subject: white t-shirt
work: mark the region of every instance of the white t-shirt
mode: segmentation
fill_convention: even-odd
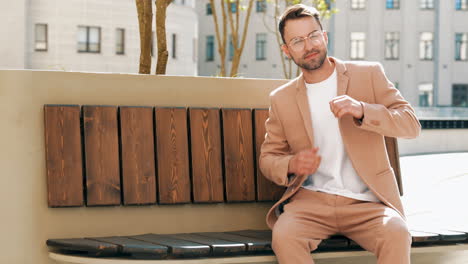
[[[337,74],[335,69],[328,79],[318,83],[306,84],[309,104],[311,114],[314,137],[314,145],[319,148],[318,154],[322,156],[321,163],[314,174],[309,175],[308,179],[304,182],[303,187],[312,190],[335,194],[359,200],[379,202],[378,198],[368,188],[357,174],[345,150],[341,135],[337,118],[333,114],[330,109],[329,103],[333,98],[337,96]]]

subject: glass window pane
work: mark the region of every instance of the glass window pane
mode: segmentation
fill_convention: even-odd
[[[209,61],[213,61],[214,59],[214,36],[210,35],[211,36],[207,36],[206,41],[206,60]]]
[[[259,60],[265,60],[266,58],[266,41],[267,37],[265,33],[259,33],[257,34],[256,35],[256,59]]]
[[[237,11],[237,3],[235,2],[231,2],[230,6],[231,4],[231,11],[232,13],[236,13]]]
[[[432,60],[433,46],[433,33],[431,32],[422,32],[420,36],[420,59],[423,60]]]
[[[116,32],[116,54],[124,54],[124,52],[125,30],[123,29],[117,29]]]
[[[193,43],[192,56],[193,62],[197,62],[198,58],[197,57],[198,48],[197,43],[197,41],[198,43],[197,38],[193,38]]]
[[[46,51],[47,49],[47,24],[36,24],[35,27],[35,50],[38,51]]]
[[[364,59],[365,57],[365,44],[366,34],[363,32],[352,32],[351,35],[351,47],[350,58],[353,59]]]
[[[171,52],[172,54],[172,58],[177,58],[177,36],[176,34],[172,34],[172,48]]]
[[[87,33],[87,27],[81,26],[79,26],[78,29],[77,42],[78,40],[78,51],[85,52],[87,51],[87,44],[88,40]]]
[[[100,29],[95,27],[90,27],[89,30],[89,42],[94,44],[99,43],[100,39]]]
[[[419,106],[426,107],[432,106],[433,100],[433,84],[431,83],[426,83],[418,85],[419,95]]]
[[[43,24],[36,24],[36,32],[35,38],[36,36],[36,41],[46,41],[47,25]]]
[[[100,52],[100,28],[96,27],[89,27],[89,51],[92,52]]]
[[[256,3],[256,12],[260,12],[259,13],[267,11],[266,10],[266,0],[257,0]]]
[[[234,48],[232,40],[232,35],[229,35],[229,57],[228,55],[229,60],[233,60],[232,59],[234,55]]]
[[[400,1],[398,0],[386,0],[386,8],[389,9],[399,9],[399,7]]]

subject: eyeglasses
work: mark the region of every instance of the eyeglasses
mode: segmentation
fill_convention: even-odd
[[[319,31],[318,30],[311,32],[308,36],[304,37],[296,37],[291,40],[288,45],[292,50],[296,51],[300,51],[304,49],[305,45],[305,41],[308,40],[314,43],[315,41],[315,43],[319,41],[322,34],[322,31]]]

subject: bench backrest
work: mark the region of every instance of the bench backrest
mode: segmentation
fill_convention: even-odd
[[[67,105],[44,105],[46,158],[49,207],[62,207],[161,204],[204,203],[277,201],[282,194],[285,188],[276,186],[263,176],[258,167],[258,158],[265,133],[264,123],[268,117],[268,109],[253,109],[164,107]],[[394,169],[401,194],[402,190],[397,143],[396,139],[386,137],[385,141],[390,162]]]

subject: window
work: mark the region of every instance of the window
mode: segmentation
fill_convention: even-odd
[[[419,94],[419,106],[423,107],[427,107],[432,106],[433,100],[433,84],[431,83],[424,83],[426,84],[421,84],[418,86]]]
[[[214,36],[210,35],[206,37],[206,61],[213,61],[214,59]]]
[[[460,61],[467,61],[468,59],[468,33],[456,33],[455,38],[455,60]]]
[[[468,0],[456,0],[456,10],[468,10]]]
[[[229,52],[228,57],[229,61],[232,61],[232,59],[234,55],[234,48],[233,44],[232,35],[229,35]]]
[[[351,9],[357,10],[358,9],[365,9],[366,4],[366,0],[351,0]]]
[[[452,106],[457,107],[468,107],[468,84],[454,84],[452,88]]]
[[[198,60],[198,44],[197,46],[198,41],[197,38],[193,38],[193,47],[192,56],[193,62],[197,62]]]
[[[122,28],[117,28],[116,31],[116,54],[121,55],[125,53],[125,30]]]
[[[389,9],[399,9],[400,7],[400,0],[386,0],[386,8]]]
[[[172,34],[172,51],[171,49],[172,58],[175,59],[177,58],[177,36],[176,34]]]
[[[364,59],[365,55],[365,42],[366,36],[364,32],[352,32],[351,35],[351,53],[350,58],[354,60],[360,60]]]
[[[262,13],[266,12],[266,0],[257,0],[256,3],[256,12],[258,13]]]
[[[48,35],[47,37],[48,31],[47,24],[36,24],[35,27],[35,51],[47,51],[48,49]]]
[[[78,52],[99,53],[100,53],[101,31],[101,27],[79,26],[78,29]]]
[[[430,9],[434,9],[434,0],[420,0],[420,8],[424,10]]]
[[[267,34],[265,33],[257,33],[256,36],[256,60],[266,60],[266,50]]]
[[[422,32],[420,36],[420,60],[432,60],[433,56],[433,33],[431,32]]]
[[[231,13],[236,13],[237,11],[238,6],[237,2],[232,2],[231,1],[230,6]]]
[[[206,15],[212,15],[212,7],[210,3],[207,3],[206,6]]]
[[[387,32],[385,35],[385,59],[390,60],[395,60],[399,59],[399,48],[400,36],[399,32]]]

